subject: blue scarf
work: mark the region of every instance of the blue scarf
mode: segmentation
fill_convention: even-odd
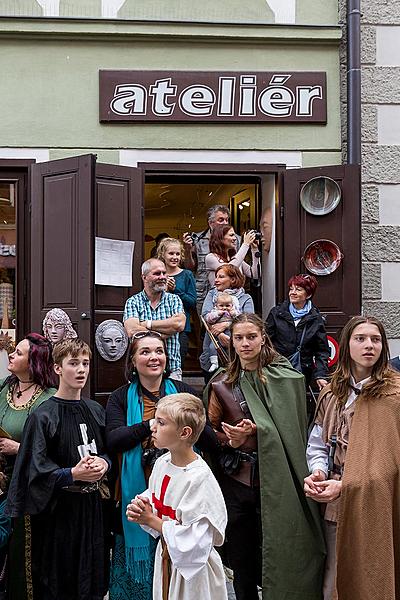
[[[312,305],[311,300],[308,300],[302,309],[298,309],[291,303],[289,303],[289,310],[294,320],[296,320],[301,319],[301,318],[309,313],[312,307]]]
[[[148,582],[152,577],[151,561],[152,555],[150,537],[138,524],[128,521],[126,515],[126,507],[136,495],[142,493],[146,488],[146,482],[141,462],[142,454],[142,445],[139,443],[133,448],[123,453],[122,458],[121,480],[122,496],[122,519],[125,541],[126,567],[129,574],[135,582],[142,583]],[[127,425],[130,426],[143,422],[143,404],[139,390],[139,382],[136,376],[128,388],[127,401]],[[165,395],[176,393],[177,389],[171,380],[165,379]]]

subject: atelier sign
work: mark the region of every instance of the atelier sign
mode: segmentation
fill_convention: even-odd
[[[252,71],[244,72],[159,71],[101,70],[99,74],[100,122],[236,122],[295,122],[326,123],[327,115],[326,88],[326,72],[256,72]]]

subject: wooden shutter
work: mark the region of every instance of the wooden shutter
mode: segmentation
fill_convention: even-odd
[[[92,347],[93,343],[92,313],[93,309],[94,237],[93,219],[95,155],[84,155],[76,157],[32,165],[31,228],[30,316],[30,328],[34,331],[41,332],[43,318],[50,308],[60,307],[67,312],[80,337]]]
[[[344,256],[340,266],[333,274],[317,277],[318,289],[314,299],[316,305],[326,317],[327,331],[337,337],[340,330],[350,317],[361,312],[361,254],[360,245],[361,241],[360,230],[360,170],[358,166],[339,165],[333,166],[287,170],[283,176],[283,195],[281,192],[281,221],[278,230],[278,246],[281,252],[283,269],[278,284],[280,301],[287,297],[287,282],[292,274],[307,272],[302,261],[305,248],[313,241],[319,239],[329,239],[337,244]],[[326,176],[332,178],[339,184],[342,194],[341,201],[334,211],[324,216],[315,216],[305,212],[300,203],[300,192],[303,185],[313,177]]]

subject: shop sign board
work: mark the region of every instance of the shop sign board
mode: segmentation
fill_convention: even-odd
[[[326,72],[294,72],[286,71],[268,72],[250,71],[246,72],[158,71],[99,70],[99,104],[100,122],[211,122],[258,123],[262,122],[311,123],[327,123]]]

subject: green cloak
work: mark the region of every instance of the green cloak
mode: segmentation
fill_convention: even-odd
[[[295,370],[286,359],[280,358],[263,369],[267,381],[264,385],[259,379],[257,373],[243,371],[239,383],[257,427],[260,479],[261,509],[263,536],[262,561],[263,567],[263,600],[320,600],[322,596],[322,587],[325,556],[325,547],[318,505],[306,498],[303,489],[303,479],[309,474],[306,461],[306,444],[307,422],[304,377]]]

